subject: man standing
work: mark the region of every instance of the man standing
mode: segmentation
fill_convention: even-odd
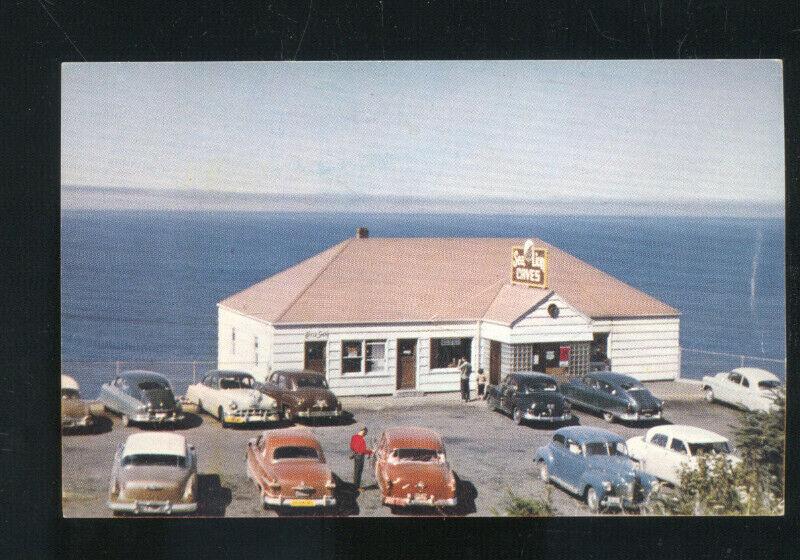
[[[470,392],[469,381],[470,383],[470,376],[472,371],[472,367],[469,361],[462,357],[459,364],[461,384],[461,396],[465,403],[469,402]]]
[[[364,490],[361,486],[361,480],[364,464],[364,460],[365,456],[371,456],[372,452],[367,446],[365,438],[368,431],[365,425],[360,431],[352,436],[350,443],[350,448],[352,452],[351,457],[354,461],[354,485],[360,490]]]

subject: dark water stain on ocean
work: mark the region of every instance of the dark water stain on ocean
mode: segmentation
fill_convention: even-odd
[[[681,343],[683,347],[783,359],[785,352],[784,220],[586,217],[576,218],[523,216],[293,214],[66,211],[62,213],[62,360],[111,361],[214,360],[216,355],[217,301],[353,235],[357,226],[368,226],[371,236],[494,237],[539,237],[681,310]],[[700,357],[683,353],[683,374],[696,377],[700,369],[733,367],[729,360]]]

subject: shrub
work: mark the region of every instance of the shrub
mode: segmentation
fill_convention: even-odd
[[[502,511],[492,508],[492,513],[497,516],[501,515],[515,517],[548,517],[554,515],[555,511],[551,503],[551,491],[548,486],[545,500],[533,498],[528,498],[516,495],[511,490],[507,490],[506,496],[501,504]]]

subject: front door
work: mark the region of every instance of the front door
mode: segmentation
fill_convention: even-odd
[[[501,343],[493,340],[490,343],[489,378],[489,384],[496,385],[500,383],[501,350]]]
[[[398,339],[397,369],[397,380],[396,389],[415,389],[416,385],[416,353],[417,339]]]
[[[305,369],[318,372],[324,374],[326,373],[326,341],[306,341],[305,346],[305,358],[304,365]]]

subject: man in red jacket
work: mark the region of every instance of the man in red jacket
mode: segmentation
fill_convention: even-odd
[[[364,458],[372,455],[372,451],[367,446],[365,436],[368,431],[365,425],[358,433],[352,436],[350,443],[350,448],[352,452],[351,456],[354,461],[354,485],[360,490],[364,490],[361,486],[361,480],[364,464]]]

